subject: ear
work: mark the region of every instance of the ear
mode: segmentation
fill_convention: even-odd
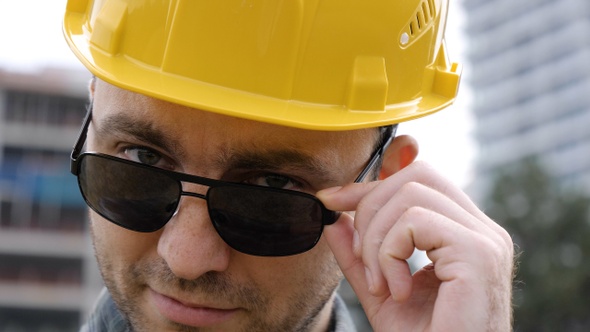
[[[89,83],[89,97],[92,102],[93,99],[95,94],[96,86],[96,76],[92,76],[92,77]]]
[[[402,135],[395,138],[393,142],[389,146],[384,153],[383,158],[382,167],[379,175],[379,179],[384,179],[399,171],[410,164],[416,159],[419,150],[417,141],[412,136]]]

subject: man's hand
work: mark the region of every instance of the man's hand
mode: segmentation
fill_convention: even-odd
[[[511,327],[511,294],[513,271],[513,243],[507,232],[480,211],[464,193],[423,162],[415,162],[385,180],[362,184],[353,184],[340,188],[332,188],[319,192],[318,196],[329,209],[341,211],[356,211],[354,218],[345,213],[335,225],[326,227],[325,236],[343,272],[356,293],[375,331],[509,331]],[[425,251],[432,263],[411,276],[407,260],[412,254],[415,248]]]

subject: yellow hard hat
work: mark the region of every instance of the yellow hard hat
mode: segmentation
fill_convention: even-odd
[[[148,0],[68,0],[64,22],[64,33],[68,43],[77,56],[95,76],[122,88],[191,107],[237,117],[308,129],[327,130],[345,130],[380,126],[402,122],[435,112],[451,104],[457,94],[461,69],[457,63],[450,64],[445,50],[444,30],[449,0]]]

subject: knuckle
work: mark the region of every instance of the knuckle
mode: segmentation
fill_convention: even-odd
[[[489,246],[495,248],[495,255],[507,255],[512,257],[514,250],[514,246],[512,238],[508,232],[502,227],[498,226],[493,231],[489,237],[488,237],[490,244]]]
[[[434,176],[438,173],[436,169],[430,164],[427,162],[422,160],[418,160],[411,164],[411,168],[412,172],[414,172],[418,178],[421,178]]]
[[[416,170],[421,171],[432,171],[433,169],[433,168],[430,164],[425,161],[421,160],[416,160],[412,165]]]
[[[500,240],[494,239],[494,237],[485,237],[479,241],[483,246],[479,245],[483,248],[486,257],[488,257],[493,264],[499,266],[505,265],[507,266],[512,264],[513,256],[513,244],[507,245],[504,239]],[[512,243],[512,241],[509,242]]]
[[[357,206],[356,212],[356,216],[355,220],[360,218],[359,217],[363,218],[367,218],[370,219],[377,213],[381,206],[374,200],[363,198],[359,203]]]
[[[404,183],[400,188],[398,191],[399,194],[403,196],[409,196],[414,194],[419,191],[423,188],[423,185],[419,183],[414,181],[409,181],[411,182]]]
[[[513,239],[512,238],[508,232],[508,231],[503,228],[500,227],[499,234],[502,239],[504,242],[507,248],[513,249],[514,247]]]
[[[415,206],[415,205],[407,208],[400,219],[401,220],[410,221],[417,220],[421,220],[430,215],[430,211],[427,209],[421,206]]]

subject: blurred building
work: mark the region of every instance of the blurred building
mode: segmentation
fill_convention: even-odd
[[[89,73],[56,69],[33,73],[14,73],[0,70],[0,331],[77,331],[81,320],[85,318],[101,286],[86,230],[86,208],[78,190],[75,177],[69,174],[69,155],[85,113]]]
[[[488,190],[491,173],[500,166],[509,165],[526,156],[538,155],[546,168],[556,176],[561,183],[568,186],[573,185],[590,190],[590,1],[584,0],[462,0],[466,16],[465,34],[469,43],[469,84],[473,91],[473,108],[476,120],[476,139],[480,148],[475,173],[475,182],[471,191],[478,197]]]

